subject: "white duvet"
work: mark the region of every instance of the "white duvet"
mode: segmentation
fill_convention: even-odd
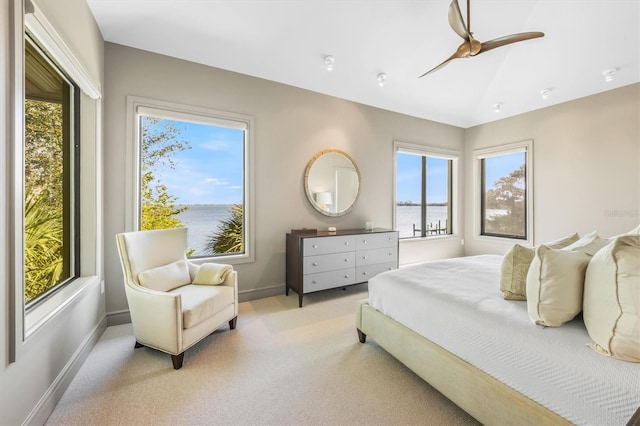
[[[484,255],[429,262],[405,267],[378,275],[369,280],[369,304],[373,307],[575,424],[594,425],[624,425],[640,406],[640,364],[621,361],[602,356],[586,346],[590,340],[581,317],[556,328],[537,326],[528,318],[526,301],[503,300],[499,284],[502,256]]]

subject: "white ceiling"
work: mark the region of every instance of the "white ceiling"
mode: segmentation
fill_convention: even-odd
[[[146,50],[286,84],[401,113],[454,125],[465,128],[634,83],[640,81],[640,0],[471,0],[471,26],[475,38],[484,41],[519,32],[542,31],[545,37],[501,47],[472,58],[455,60],[440,70],[423,78],[417,77],[450,56],[463,40],[448,26],[449,0],[87,0],[106,41]],[[325,55],[335,56],[335,69],[330,72],[323,67]],[[605,83],[602,72],[611,68],[618,68],[613,82]],[[378,87],[376,76],[383,71],[388,76],[384,87]],[[552,89],[550,96],[543,101],[540,92],[547,88]],[[462,13],[466,20],[466,0],[459,0]],[[500,113],[494,112],[494,104],[503,103]]]

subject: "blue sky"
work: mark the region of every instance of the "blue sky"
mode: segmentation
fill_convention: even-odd
[[[421,199],[420,193],[421,189],[421,156],[403,153],[399,153],[397,157],[397,183],[396,196],[398,202],[411,201],[418,204]],[[447,160],[430,157],[427,157],[427,203],[439,203],[447,201]],[[488,187],[491,188],[497,180],[515,170],[523,164],[525,156],[524,151],[510,154],[486,158],[486,167]]]
[[[402,153],[397,154],[397,182],[396,197],[398,202],[411,201],[415,203],[420,203],[421,199],[421,156]],[[438,203],[447,202],[447,183],[448,177],[447,164],[448,160],[429,157],[427,159],[427,203]]]
[[[177,204],[224,204],[241,203],[243,199],[243,150],[244,132],[240,130],[201,124],[174,121],[176,127],[182,130],[181,137],[190,142],[192,148],[174,154],[173,158],[176,164],[175,170],[164,169],[156,172],[162,183],[166,185],[170,194],[178,197]],[[164,120],[158,123],[163,126]]]

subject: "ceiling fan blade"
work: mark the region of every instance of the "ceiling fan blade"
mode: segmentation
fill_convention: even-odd
[[[462,38],[469,41],[469,33],[467,27],[464,22],[457,0],[452,0],[449,8],[448,17],[449,23],[452,29]]]
[[[455,53],[448,58],[443,62],[434,68],[430,70],[418,77],[421,78],[440,69],[445,66],[454,59],[463,58],[468,57],[470,48],[469,43],[463,42],[458,48]]]
[[[481,47],[479,52],[476,54],[479,54],[499,47],[510,44],[535,38],[543,37],[545,33],[541,32],[523,32],[525,33],[520,33],[506,36],[495,39],[481,43]]]

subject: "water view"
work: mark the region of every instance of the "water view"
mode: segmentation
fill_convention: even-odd
[[[217,229],[221,221],[230,217],[230,204],[219,204],[214,205],[187,205],[188,209],[177,216],[188,229],[188,243],[190,248],[195,250],[193,256],[203,256],[207,254],[205,249],[207,240]],[[400,238],[414,237],[413,226],[420,229],[420,206],[397,206],[397,228]],[[447,206],[427,206],[427,221],[428,229],[435,229],[439,223],[442,228],[446,228],[447,214]]]
[[[207,254],[205,249],[207,240],[217,229],[221,221],[231,217],[230,209],[232,205],[228,204],[218,204],[214,205],[187,205],[188,209],[177,216],[188,229],[188,244],[190,248],[195,250],[192,256],[203,256]]]

